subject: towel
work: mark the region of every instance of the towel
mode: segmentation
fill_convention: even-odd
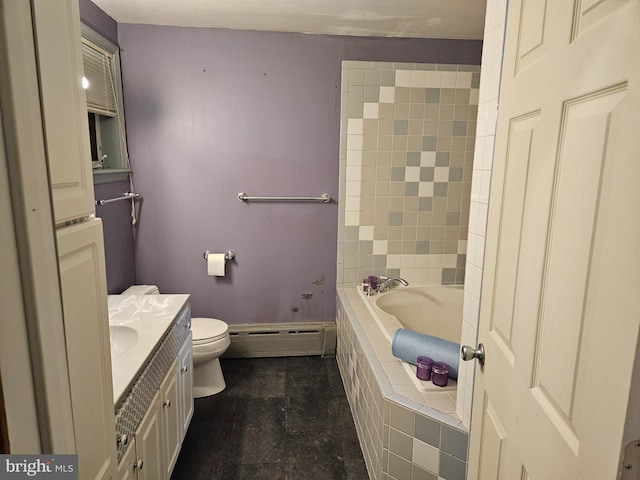
[[[432,336],[415,332],[407,329],[398,329],[393,336],[392,345],[392,354],[396,357],[408,363],[416,365],[417,356],[427,356],[431,358],[435,361],[447,363],[449,366],[449,377],[457,380],[460,354],[460,345],[456,343]]]

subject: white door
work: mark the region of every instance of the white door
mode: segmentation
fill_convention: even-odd
[[[636,0],[513,0],[509,4],[488,228],[479,335],[487,353],[484,370],[476,369],[468,479],[599,480],[615,479],[618,468],[640,321],[640,65],[640,2]]]
[[[61,290],[63,303],[65,335],[74,430],[81,478],[95,480],[107,480],[115,478],[117,466],[115,419],[113,399],[110,344],[106,298],[106,280],[102,223],[100,219],[94,219],[89,221],[59,229],[57,233]]]

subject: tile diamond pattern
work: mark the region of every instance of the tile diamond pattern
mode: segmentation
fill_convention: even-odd
[[[343,61],[343,124],[341,158],[341,195],[344,212],[344,226],[362,229],[372,227],[378,232],[375,256],[367,244],[354,245],[348,249],[346,243],[339,256],[339,283],[351,286],[370,274],[401,276],[411,282],[439,284],[463,283],[465,272],[464,249],[459,247],[467,238],[477,111],[479,65],[417,64]],[[393,266],[389,256],[397,253],[407,257],[400,268]],[[443,268],[443,255],[458,255],[452,265]],[[441,239],[444,226],[457,228],[455,238],[452,229]],[[454,218],[451,213],[457,213],[457,224],[442,220]],[[424,255],[428,256],[427,262],[417,258]]]

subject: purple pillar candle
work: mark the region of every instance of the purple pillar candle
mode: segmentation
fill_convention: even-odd
[[[441,387],[445,387],[448,383],[448,379],[449,365],[443,362],[433,362],[432,367],[432,380],[433,384]]]
[[[433,361],[430,357],[422,356],[418,356],[417,359],[416,370],[416,374],[417,378],[427,381],[431,379],[432,371],[432,365]]]

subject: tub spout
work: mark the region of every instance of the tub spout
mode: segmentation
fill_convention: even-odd
[[[398,277],[390,278],[386,278],[380,277],[383,281],[382,283],[378,285],[378,292],[383,292],[392,288],[392,286],[396,283],[400,283],[404,286],[408,286],[409,284],[407,281],[402,278]]]

